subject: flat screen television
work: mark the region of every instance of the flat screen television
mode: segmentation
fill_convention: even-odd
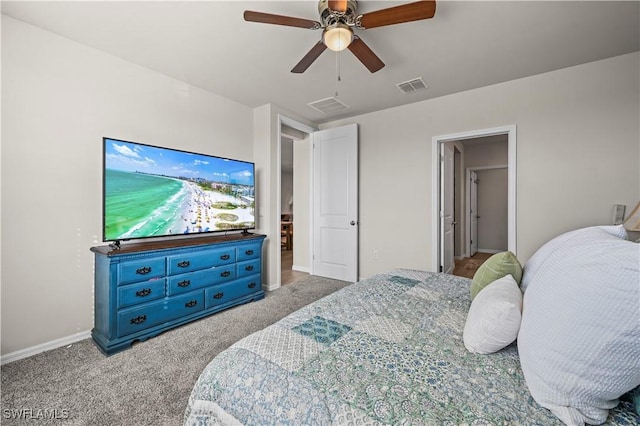
[[[254,163],[103,137],[103,241],[121,241],[146,238],[255,229],[255,170]]]

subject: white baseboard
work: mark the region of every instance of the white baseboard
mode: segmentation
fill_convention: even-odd
[[[78,342],[91,337],[91,331],[85,331],[79,333],[47,342],[4,355],[0,357],[1,361],[0,362],[1,365],[22,359],[47,351]]]
[[[482,249],[480,248],[476,251],[484,253],[489,253],[494,254],[503,252],[506,250],[502,250],[486,249]]]
[[[295,271],[307,273],[311,273],[310,267],[300,266],[296,265],[292,265],[292,270]]]
[[[281,287],[281,285],[276,286],[274,285],[268,286],[270,285],[263,284],[263,290],[266,292],[272,291],[277,289]]]

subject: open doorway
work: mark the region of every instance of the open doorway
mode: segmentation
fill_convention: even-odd
[[[492,254],[501,251],[509,250],[516,254],[515,217],[515,157],[515,126],[504,127],[433,137],[434,173],[432,186],[433,190],[433,217],[434,241],[433,271],[455,273],[454,256],[458,265],[478,251],[475,261],[459,275],[473,276],[473,266],[478,266]],[[476,184],[485,181],[484,193],[475,193],[480,203],[472,208],[472,182],[471,175]],[[448,159],[454,153],[460,151],[459,156]],[[457,186],[456,182],[466,182]],[[474,188],[481,190],[481,185]]]
[[[358,261],[358,213],[357,209],[358,167],[358,130],[357,123],[319,131],[279,114],[279,123],[277,137],[276,173],[275,198],[272,204],[275,211],[269,225],[272,236],[279,238],[282,228],[281,217],[282,194],[281,185],[281,164],[282,136],[293,140],[293,172],[292,223],[293,227],[292,242],[292,270],[319,276],[353,282],[357,281]],[[282,252],[279,241],[271,240],[270,249],[277,248],[271,261],[275,275],[274,289],[282,285]]]
[[[478,268],[493,254],[508,250],[508,142],[506,134],[471,139],[463,141],[464,153],[464,163],[462,167],[464,174],[464,217],[462,223],[466,224],[464,232],[460,232],[460,238],[463,242],[463,248],[462,255],[456,257],[453,275],[472,278]]]
[[[504,166],[490,166],[481,168],[467,169],[469,177],[468,186],[472,188],[469,194],[469,208],[465,211],[470,230],[466,238],[466,256],[472,256],[479,252],[494,254],[508,250],[508,168]]]
[[[280,255],[279,268],[281,285],[291,284],[307,277],[310,272],[309,238],[310,232],[310,185],[311,137],[304,127],[295,128],[296,122],[281,122],[280,129],[280,201],[279,205],[280,219]]]

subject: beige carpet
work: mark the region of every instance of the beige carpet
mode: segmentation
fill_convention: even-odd
[[[181,425],[185,408],[193,385],[204,368],[214,356],[248,334],[262,329],[298,309],[349,284],[345,282],[310,276],[304,280],[267,293],[266,299],[238,306],[167,332],[141,343],[135,344],[127,350],[105,358],[90,339],[1,366],[1,402],[0,421],[1,425],[84,425],[91,426],[124,425],[130,426],[145,425]],[[13,419],[12,413],[29,413],[30,419]],[[46,415],[59,417],[55,419],[41,418]],[[36,415],[42,416],[34,421]]]

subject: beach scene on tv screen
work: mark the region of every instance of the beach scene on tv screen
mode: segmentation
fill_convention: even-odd
[[[105,139],[104,151],[104,233],[106,241],[160,236],[245,229],[255,228],[255,193],[253,164],[245,162],[109,139]]]

